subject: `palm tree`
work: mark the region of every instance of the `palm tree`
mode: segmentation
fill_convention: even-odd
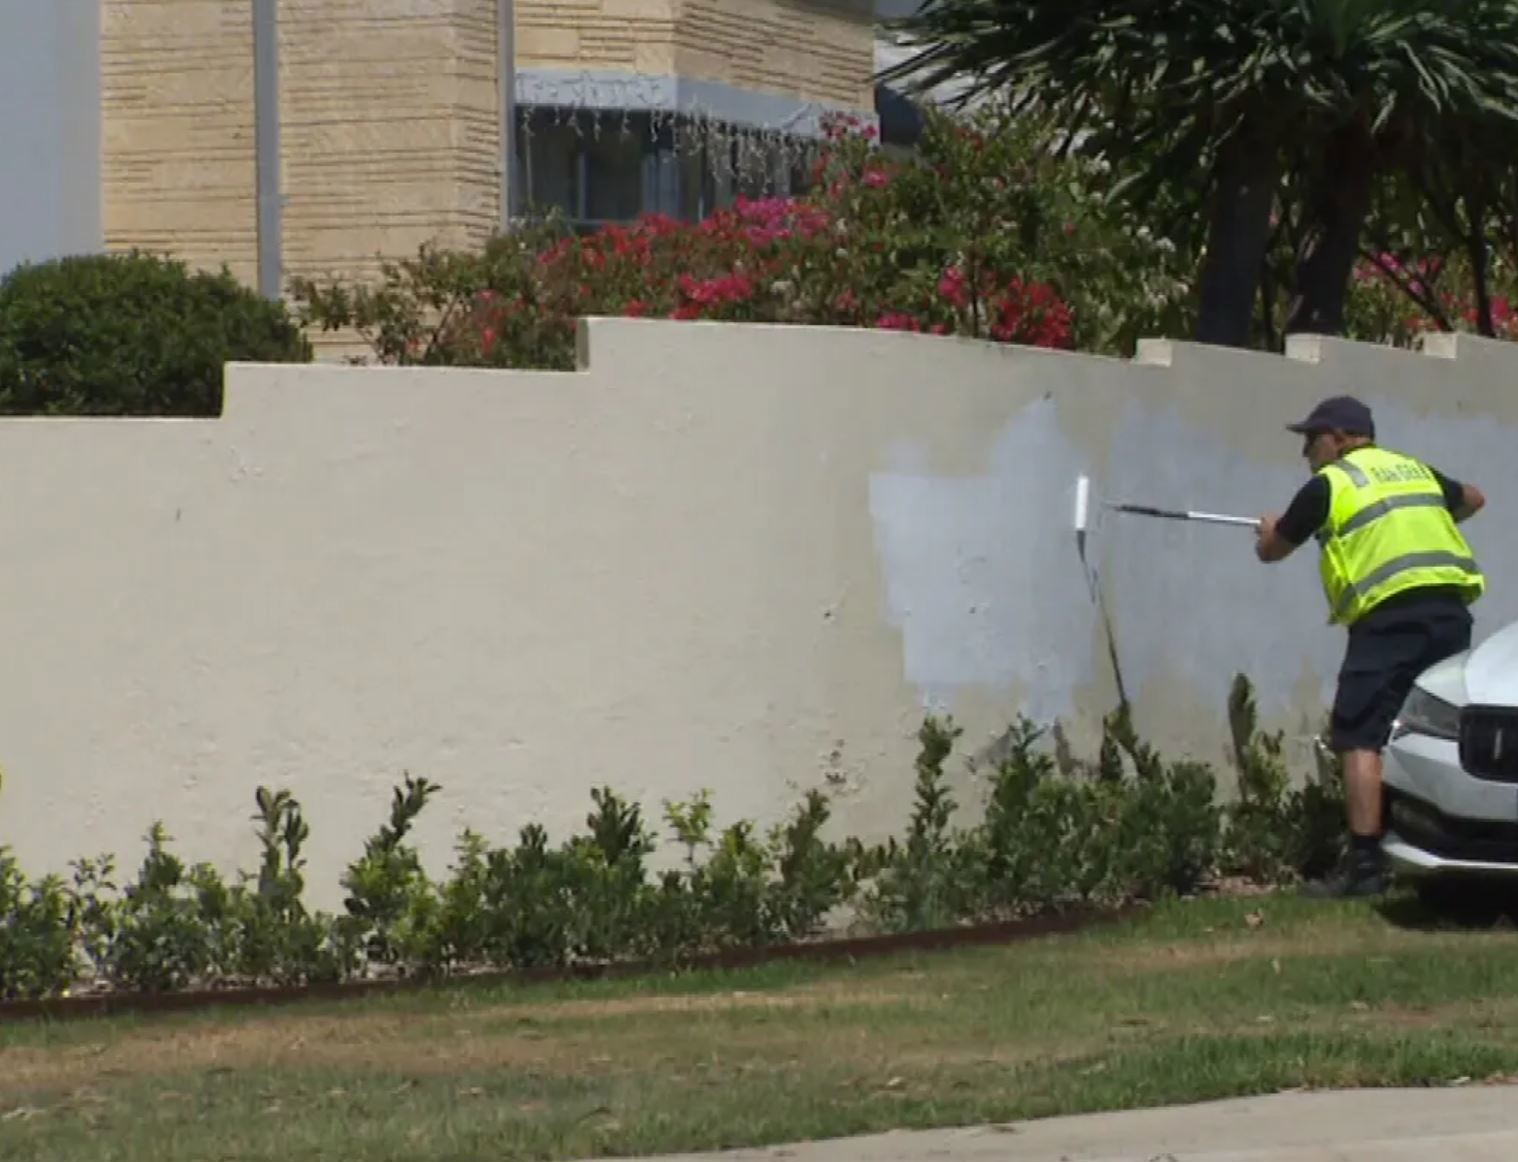
[[[1168,183],[1191,190],[1206,221],[1206,247],[1199,279],[1199,341],[1239,346],[1247,344],[1271,220],[1288,166],[1296,168],[1307,228],[1296,261],[1296,293],[1287,330],[1342,330],[1344,298],[1377,175],[1396,167],[1407,142],[1426,139],[1430,123],[1498,125],[1506,138],[1518,144],[1518,0],[927,0],[916,13],[891,26],[915,53],[886,76],[924,87],[968,76],[967,96],[996,90],[1055,111],[1072,134],[1085,134],[1079,148],[1101,152],[1129,175],[1117,192],[1140,195]]]

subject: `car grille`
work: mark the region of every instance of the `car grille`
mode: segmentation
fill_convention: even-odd
[[[1478,779],[1507,783],[1518,783],[1518,710],[1502,707],[1477,707],[1468,707],[1461,713],[1460,756],[1462,768]]]
[[[1403,840],[1423,850],[1446,859],[1501,863],[1518,863],[1518,824],[1465,819],[1444,814],[1429,804],[1387,788],[1390,826]]]

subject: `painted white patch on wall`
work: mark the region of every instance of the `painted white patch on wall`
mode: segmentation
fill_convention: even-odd
[[[929,707],[953,706],[955,692],[968,688],[1007,690],[1022,682],[1029,703],[1015,708],[1041,721],[1072,713],[1075,689],[1090,678],[1091,639],[1098,623],[1077,550],[1071,518],[1075,481],[1087,469],[1059,428],[1054,403],[1044,399],[1012,418],[998,438],[985,471],[970,477],[894,469],[871,475],[870,505],[891,620],[902,634],[904,674]],[[908,455],[899,447],[892,449],[892,464],[928,462],[925,455]]]

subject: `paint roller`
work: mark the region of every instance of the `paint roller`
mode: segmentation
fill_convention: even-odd
[[[1121,705],[1125,707],[1129,705],[1116,639],[1094,566],[1087,560],[1086,548],[1091,490],[1089,476],[1082,475],[1077,478],[1074,519],[1077,548],[1086,573],[1092,599],[1100,611]],[[1220,514],[1164,509],[1145,505],[1104,503],[1103,507],[1136,515],[1167,519],[1252,527],[1258,527],[1257,519]]]
[[[1260,522],[1255,518],[1197,511],[1164,509],[1152,506],[1124,503],[1104,503],[1104,507],[1119,512],[1162,519],[1188,521],[1256,528]],[[1090,478],[1082,474],[1077,480],[1074,525],[1077,535],[1083,538],[1088,527],[1090,496]]]

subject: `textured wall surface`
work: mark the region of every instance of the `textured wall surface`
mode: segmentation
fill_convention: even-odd
[[[681,75],[822,101],[873,113],[873,11],[869,0],[681,0],[676,66]]]
[[[610,69],[669,76],[674,70],[677,16],[682,0],[579,0],[573,4],[555,0],[516,0],[518,62],[521,67],[547,67],[567,69]]]
[[[498,223],[501,174],[496,0],[279,0],[284,274],[374,276],[382,259],[413,256],[421,243],[471,247],[482,242]],[[103,0],[101,26],[104,241],[109,248],[167,251],[212,270],[224,264],[251,286],[257,280],[252,12],[250,0]],[[594,76],[601,85],[673,77],[821,107],[872,110],[873,41],[867,0],[517,0],[517,61],[525,76]]]
[[[412,257],[424,242],[456,247],[480,245],[498,225],[500,180],[495,0],[281,0],[280,15],[282,149],[286,192],[284,258],[289,275],[314,275],[339,271],[358,278],[377,275],[380,258]]]
[[[0,215],[0,275],[19,263],[98,251],[101,246],[99,28],[98,0],[52,0],[47,4],[10,0],[0,4],[0,151],[4,213]]]
[[[250,0],[101,0],[101,96],[103,127],[103,187],[104,240],[107,248],[171,252],[197,266],[215,269],[225,263],[239,279],[256,284],[256,203],[252,17]]]
[[[613,71],[680,77],[873,112],[873,16],[869,0],[578,0],[517,0],[519,63],[524,68]]]
[[[278,5],[284,275],[375,277],[382,260],[413,256],[424,242],[464,248],[481,244],[499,222],[500,168],[496,0],[283,0]],[[224,263],[249,286],[257,281],[252,11],[249,0],[106,0],[102,27],[106,246],[170,252],[198,266],[215,269]],[[320,338],[328,355],[347,351],[349,338]]]
[[[503,842],[532,820],[561,835],[584,820],[591,787],[611,783],[648,807],[710,787],[720,819],[774,820],[803,788],[841,777],[840,829],[876,838],[903,826],[910,808],[915,731],[926,708],[951,710],[966,726],[965,752],[984,750],[1017,713],[1064,721],[1080,744],[1115,703],[1119,670],[1146,732],[1169,752],[1223,761],[1226,686],[1241,669],[1258,683],[1262,709],[1304,763],[1336,668],[1342,633],[1328,630],[1309,554],[1270,569],[1255,562],[1249,530],[1183,526],[1110,515],[1095,520],[1082,558],[1071,529],[1075,477],[1091,473],[1096,496],[1255,513],[1281,508],[1304,475],[1298,440],[1281,430],[1322,395],[1352,387],[1377,407],[1385,441],[1482,485],[1492,502],[1469,532],[1491,580],[1478,635],[1518,616],[1518,549],[1506,512],[1518,490],[1518,347],[1464,339],[1435,356],[1302,343],[1289,358],[1158,344],[1133,363],[887,333],[600,320],[589,325],[586,369],[573,374],[234,366],[220,421],[0,421],[0,535],[10,566],[0,574],[0,630],[14,657],[0,698],[1,836],[37,871],[101,849],[135,862],[142,830],[161,816],[189,856],[252,865],[251,796],[258,783],[292,788],[309,809],[313,891],[332,904],[337,873],[384,814],[390,785],[407,769],[446,786],[420,833],[430,866],[441,871],[464,824]],[[963,801],[978,801],[970,774],[955,769]]]

